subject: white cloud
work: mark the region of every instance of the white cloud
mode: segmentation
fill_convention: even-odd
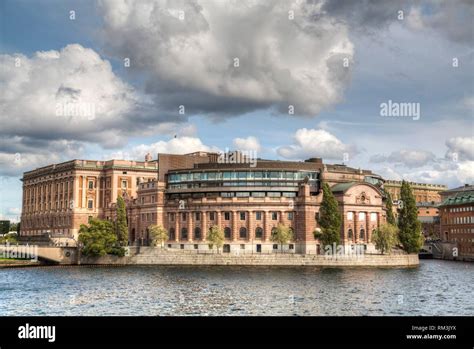
[[[21,55],[0,55],[0,81],[4,87],[5,93],[0,94],[0,119],[2,123],[1,134],[28,137],[39,139],[60,139],[93,141],[109,145],[121,144],[122,130],[129,131],[131,122],[127,118],[132,112],[136,112],[148,102],[113,73],[110,63],[99,56],[95,51],[73,43],[58,51],[38,52],[31,58]]]
[[[329,159],[336,159],[343,162],[344,153],[351,155],[357,154],[357,149],[353,146],[345,144],[332,134],[325,130],[319,129],[311,129],[303,128],[298,130],[297,130],[294,136],[294,144],[278,148],[277,153],[284,158],[293,159],[303,159],[313,157],[322,157],[324,160]]]
[[[115,158],[135,160],[140,160],[144,158],[147,153],[153,154],[152,155],[155,160],[157,153],[181,154],[186,153],[190,153],[198,151],[208,151],[217,152],[220,150],[216,147],[204,145],[199,138],[186,136],[180,137],[173,138],[167,141],[159,141],[148,145],[146,144],[141,144],[133,147],[129,150],[115,152],[103,157],[108,159]]]
[[[293,105],[296,114],[313,115],[341,100],[343,90],[349,80],[354,50],[345,25],[321,14],[320,3],[313,4],[300,0],[290,3],[285,0],[273,1],[244,0],[240,1],[179,1],[151,0],[131,1],[101,0],[100,5],[104,18],[104,34],[110,52],[120,58],[127,57],[131,58],[131,68],[146,71],[150,76],[147,86],[147,91],[154,94],[162,109],[175,112],[179,105],[184,105],[187,113],[203,113],[221,116],[241,113],[261,108],[274,107],[287,115],[289,105]],[[294,11],[294,19],[289,19],[289,11]],[[349,67],[343,67],[344,59],[348,59]]]
[[[259,141],[256,137],[252,136],[250,136],[246,138],[236,138],[233,140],[233,144],[236,149],[236,150],[247,151],[254,151],[258,152],[261,150],[261,146]]]
[[[474,137],[454,137],[447,140],[446,143],[448,150],[446,154],[446,158],[455,161],[471,160],[472,162],[474,159]]]
[[[435,154],[429,151],[418,150],[414,150],[402,149],[404,150],[395,151],[387,156],[379,154],[373,155],[370,159],[371,162],[376,163],[388,162],[397,165],[401,165],[405,166],[409,168],[415,168],[424,166],[437,160]]]

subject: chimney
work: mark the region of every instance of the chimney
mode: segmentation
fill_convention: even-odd
[[[149,153],[148,152],[145,156],[145,162],[153,161],[152,160],[152,155]]]

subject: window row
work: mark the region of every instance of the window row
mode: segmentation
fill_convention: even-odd
[[[307,177],[313,180],[317,179],[317,172],[297,171],[250,171],[230,172],[203,172],[181,173],[171,173],[168,177],[168,182],[172,183],[188,181],[224,180],[246,180],[250,179],[255,180],[263,179],[278,180],[302,180]]]
[[[280,216],[281,216],[281,212],[277,211],[269,211],[270,219],[275,221],[279,220]],[[248,217],[248,212],[244,211],[239,211],[241,212],[237,212],[238,217],[241,221],[245,221]],[[265,212],[261,211],[253,212],[255,220],[260,221],[262,220]],[[227,211],[223,213],[223,219],[226,221],[230,221],[232,217],[232,212]],[[289,211],[285,212],[287,220],[294,220],[294,211]],[[216,212],[208,212],[208,218],[212,221],[216,220],[217,214]],[[194,212],[193,217],[195,221],[201,221],[201,212]],[[186,221],[189,213],[185,212],[180,213],[181,221]],[[176,215],[175,213],[169,213],[169,221],[175,221]]]
[[[238,231],[238,239],[248,239],[248,231],[246,227],[241,227]],[[256,227],[254,233],[255,239],[263,239],[264,235],[264,229],[260,227]],[[223,231],[225,240],[231,240],[233,235],[231,227],[225,227]],[[184,240],[188,239],[188,229],[183,226],[180,231],[179,239]],[[193,239],[203,239],[201,227],[194,228],[194,232]],[[176,240],[176,231],[173,227],[169,229],[169,240]],[[276,228],[272,228],[272,235],[276,233]],[[292,231],[294,229],[290,228]]]

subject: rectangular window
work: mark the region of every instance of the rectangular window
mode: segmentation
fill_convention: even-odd
[[[278,244],[273,244],[273,249],[276,250],[278,249]]]
[[[248,192],[237,192],[236,195],[236,197],[249,197],[250,195],[250,193]]]
[[[93,181],[89,181],[88,184],[89,191],[90,189],[91,191],[94,187],[94,182]]]
[[[268,192],[267,195],[269,197],[281,197],[281,192]]]
[[[182,213],[182,221],[186,221],[186,213]]]
[[[209,214],[210,218],[211,221],[215,220],[215,213],[214,212],[210,212]]]
[[[256,220],[262,220],[262,212],[258,211],[256,213]]]
[[[273,179],[280,179],[280,173],[278,172],[270,172],[270,178]]]
[[[265,192],[252,192],[252,197],[265,197]]]
[[[93,207],[93,200],[88,200],[88,209],[92,209]]]
[[[241,250],[245,250],[245,244],[240,244],[240,248]]]
[[[370,217],[371,222],[375,222],[377,219],[377,213],[372,213],[371,212]]]
[[[200,221],[200,212],[195,212],[195,219],[196,221]]]
[[[272,220],[277,220],[278,218],[278,213],[276,212],[271,212]]]
[[[246,219],[246,215],[245,212],[240,212],[240,220],[245,220]]]
[[[226,221],[230,220],[230,212],[225,212],[224,214],[224,218]]]
[[[353,212],[348,212],[347,215],[347,220],[352,221],[353,219],[353,215],[354,217]]]
[[[232,192],[221,192],[221,197],[233,197],[234,195],[234,193]]]
[[[127,187],[127,180],[122,180],[121,184],[122,188],[122,189],[126,189]]]
[[[169,215],[170,218],[170,221],[174,221],[174,213],[170,213],[170,217]]]
[[[293,212],[288,212],[288,217],[287,215],[288,220],[293,220]]]

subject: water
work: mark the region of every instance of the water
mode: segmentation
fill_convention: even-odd
[[[366,268],[278,268],[256,267],[165,267],[161,266],[99,267],[59,267],[0,269],[0,315],[231,315],[453,315],[474,315],[474,300],[472,288],[474,281],[474,264],[433,260],[422,260],[419,268],[404,269]]]

